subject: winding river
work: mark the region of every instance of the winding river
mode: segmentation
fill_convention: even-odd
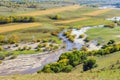
[[[76,36],[75,41],[73,43],[68,40],[64,35],[63,37],[63,32],[67,30],[62,31],[59,35],[59,38],[61,38],[63,42],[64,45],[65,43],[66,47],[64,50],[63,48],[57,51],[48,53],[38,54],[24,55],[20,55],[15,59],[11,60],[7,60],[3,61],[2,65],[1,63],[0,66],[0,75],[4,75],[2,76],[6,75],[19,74],[28,74],[35,73],[39,70],[40,70],[47,64],[54,62],[56,62],[59,58],[62,53],[72,50],[75,48],[77,48],[79,51],[84,44],[84,40],[79,38],[79,35],[83,34],[86,35],[85,33],[88,29],[95,28],[93,27],[84,27],[79,30],[75,29],[72,29],[72,34],[75,34]]]

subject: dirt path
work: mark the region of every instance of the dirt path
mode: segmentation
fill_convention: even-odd
[[[55,22],[53,23],[58,24],[65,24],[75,22],[85,20],[90,19],[88,18],[75,18],[77,19],[67,20]]]
[[[95,16],[108,12],[112,10],[113,9],[102,9],[100,10],[99,10],[89,13],[83,15],[94,16]]]
[[[0,33],[11,31],[16,30],[27,28],[39,26],[43,25],[39,23],[21,23],[23,24],[10,25],[2,27],[0,27]]]
[[[50,14],[57,13],[64,11],[70,11],[75,10],[81,8],[81,6],[77,5],[73,5],[71,6],[67,6],[58,8],[48,9],[49,10],[36,11],[28,13],[22,14],[19,16],[37,16]]]

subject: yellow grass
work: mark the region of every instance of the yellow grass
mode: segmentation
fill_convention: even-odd
[[[83,15],[93,16],[96,16],[107,12],[113,10],[111,9],[101,9],[103,10],[99,10],[89,13]]]
[[[11,31],[22,29],[27,28],[39,26],[42,24],[38,23],[21,23],[23,24],[10,25],[2,27],[0,27],[0,33]]]
[[[90,19],[88,18],[78,18],[76,19],[71,20],[67,20],[55,22],[53,23],[57,24],[65,24],[75,22],[85,20]]]
[[[74,5],[70,6],[66,6],[58,8],[48,9],[49,10],[36,11],[28,13],[22,14],[19,16],[37,16],[50,14],[57,13],[64,11],[70,11],[75,10],[81,8],[81,6],[77,5]]]

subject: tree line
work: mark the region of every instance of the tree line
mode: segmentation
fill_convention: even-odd
[[[7,16],[0,16],[0,24],[14,23],[22,23],[31,22],[35,22],[35,17],[23,16],[11,16],[5,17]]]

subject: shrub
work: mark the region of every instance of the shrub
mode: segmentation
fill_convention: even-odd
[[[43,50],[39,48],[35,51],[37,51],[42,52]]]
[[[91,41],[90,40],[89,36],[88,38],[87,36],[85,40],[83,41],[87,42]]]
[[[84,38],[84,36],[86,35],[82,34],[78,37],[80,38]]]
[[[5,55],[1,53],[0,54],[0,60],[4,60],[5,59]]]
[[[48,65],[44,66],[44,68],[42,70],[43,72],[48,73],[52,73],[53,71],[52,72],[51,67],[49,63]]]
[[[2,60],[0,60],[0,65],[2,62]]]
[[[23,50],[27,50],[27,46],[25,46],[24,45]]]
[[[114,40],[110,40],[107,44],[108,45],[114,44],[116,42]]]
[[[0,51],[4,50],[3,49],[1,45],[0,47]]]
[[[6,38],[2,35],[0,35],[0,43],[4,42],[4,38]]]
[[[51,35],[56,36],[58,36],[58,32],[56,31],[52,32],[51,31]]]
[[[88,51],[88,48],[85,46],[84,45],[81,49],[81,51]]]
[[[54,46],[53,50],[55,50],[59,48],[59,46],[55,45],[57,46]]]
[[[41,44],[39,44],[38,47],[41,48],[44,46]]]
[[[71,72],[73,68],[73,66],[69,65],[68,65],[64,67],[63,72]]]
[[[61,16],[60,15],[56,15],[54,16],[50,16],[51,19],[56,20],[60,20],[61,18]]]
[[[8,42],[12,44],[17,43],[19,41],[19,37],[16,35],[11,35],[13,36],[9,37]]]
[[[18,47],[19,45],[20,44],[15,44],[15,47]]]
[[[41,42],[41,39],[37,39],[37,42]]]
[[[28,50],[31,50],[32,47],[28,47],[27,51]]]
[[[17,57],[17,55],[13,55],[9,58],[12,59],[18,58]]]
[[[96,67],[97,66],[96,61],[94,58],[90,58],[90,59],[84,61],[83,66],[83,70],[86,71]]]
[[[109,25],[104,25],[104,27],[114,28],[115,26],[115,24],[107,24]]]

